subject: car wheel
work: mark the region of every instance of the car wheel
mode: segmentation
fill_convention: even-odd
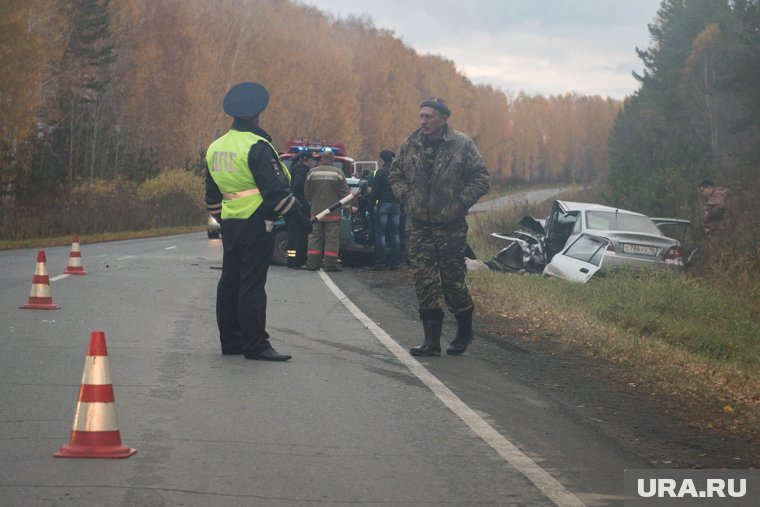
[[[211,239],[217,239],[220,237],[220,233],[218,232],[208,232],[208,238]]]
[[[283,230],[275,234],[272,261],[273,264],[283,266],[287,264],[288,235],[287,230]]]

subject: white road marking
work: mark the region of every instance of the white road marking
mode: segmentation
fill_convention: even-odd
[[[497,431],[478,415],[420,363],[416,360],[381,328],[361,311],[334,283],[325,272],[319,271],[318,274],[326,285],[349,311],[372,332],[381,343],[424,384],[456,415],[474,432],[499,454],[504,460],[520,472],[529,480],[548,498],[558,507],[583,507],[584,505],[577,497]]]
[[[62,274],[48,280],[52,282],[54,281],[58,281],[65,278],[71,276],[68,274]]]
[[[126,255],[128,256],[121,257],[116,259],[116,261],[121,261],[129,259],[135,257],[132,255]]]
[[[177,246],[169,246],[171,247],[166,247],[165,250],[172,250],[177,248]]]

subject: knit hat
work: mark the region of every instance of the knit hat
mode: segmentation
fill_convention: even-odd
[[[450,116],[451,112],[443,99],[436,97],[430,97],[421,103],[420,108],[425,107],[430,107],[436,109],[446,116]]]

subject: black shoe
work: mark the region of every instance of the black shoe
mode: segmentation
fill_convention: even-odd
[[[278,353],[274,348],[270,348],[258,354],[246,354],[244,358],[254,360],[275,361],[286,361],[292,358],[292,355],[282,354]]]

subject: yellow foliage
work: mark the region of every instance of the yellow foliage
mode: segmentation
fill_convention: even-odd
[[[141,200],[148,201],[157,199],[178,193],[183,194],[199,201],[201,200],[204,192],[204,181],[202,177],[182,169],[172,168],[164,171],[157,176],[146,181],[141,184],[138,191],[138,195]]]

